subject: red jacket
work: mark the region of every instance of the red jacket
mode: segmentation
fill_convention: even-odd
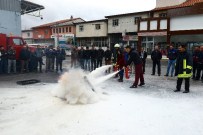
[[[119,68],[120,69],[121,69],[125,66],[125,62],[124,55],[123,53],[119,54],[117,56],[117,64]]]

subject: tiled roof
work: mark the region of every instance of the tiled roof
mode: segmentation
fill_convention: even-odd
[[[67,19],[53,22],[41,25],[33,27],[31,28],[36,28],[45,27],[49,27],[53,25],[64,23],[74,21],[82,18],[74,18],[72,19]]]
[[[156,8],[151,11],[156,11],[165,10],[179,8],[185,7],[189,7],[199,3],[202,3],[203,1],[203,0],[188,0],[186,1],[181,4],[173,6],[161,7]]]

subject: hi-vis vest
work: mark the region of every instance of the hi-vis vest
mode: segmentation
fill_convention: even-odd
[[[183,74],[178,74],[178,78],[190,78],[192,76],[192,66],[187,65],[186,60],[187,59],[183,59]],[[186,69],[189,69],[191,72],[190,73],[186,73]]]

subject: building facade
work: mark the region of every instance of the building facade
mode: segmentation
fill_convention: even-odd
[[[24,40],[24,42],[25,40],[27,44],[34,44],[33,31],[34,30],[29,29],[31,30],[23,30],[22,33],[22,37]]]
[[[178,5],[186,1],[187,0],[156,0],[156,8],[161,7],[171,6]]]
[[[33,30],[33,34],[34,42],[46,45],[52,45],[56,46],[60,44],[61,44],[65,45],[69,37],[74,38],[76,33],[75,27],[75,23],[79,22],[83,22],[84,20],[80,18],[73,18],[71,17],[70,19],[62,20],[45,24],[43,25],[37,26],[32,28]]]
[[[77,42],[79,46],[91,46],[93,45],[97,47],[104,47],[108,46],[108,42],[107,25],[107,19],[103,19],[101,20],[97,20],[84,22],[78,23],[76,25],[76,36]]]
[[[138,43],[137,30],[138,32],[138,23],[141,18],[148,18],[149,16],[148,12],[136,12],[138,13],[121,14],[117,15],[107,16],[106,17],[108,20],[108,29],[109,45],[110,45],[112,49],[113,47],[116,43],[119,43],[121,45],[125,45],[127,44],[136,47]]]
[[[168,45],[172,43],[177,46],[178,45],[183,43],[188,45],[188,50],[192,50],[193,46],[203,44],[203,37],[202,39],[203,33],[203,11],[202,9],[203,5],[203,1],[201,0],[197,1],[193,0],[188,0],[180,4],[175,6],[156,8],[155,9],[150,11],[151,17],[146,19],[141,19],[139,23],[138,33],[139,45],[140,49],[142,47],[146,49],[149,53],[153,50],[155,45],[159,45],[161,48],[163,52],[163,54],[167,53],[167,51]]]

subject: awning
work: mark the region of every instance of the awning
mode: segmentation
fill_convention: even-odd
[[[44,10],[44,6],[33,3],[25,0],[21,0],[21,15],[26,14],[33,12],[42,10],[43,8]]]

